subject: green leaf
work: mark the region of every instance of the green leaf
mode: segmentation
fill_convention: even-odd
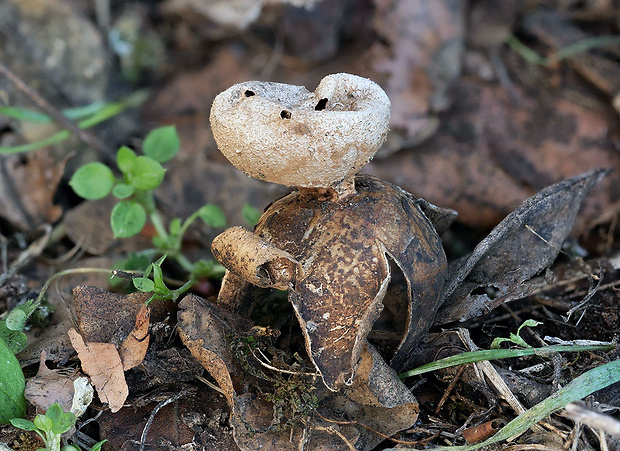
[[[98,442],[94,445],[92,446],[90,451],[99,451],[101,450],[104,443],[107,442],[107,439],[101,440],[103,441]]]
[[[170,293],[170,289],[165,285],[163,278],[163,272],[160,266],[153,264],[153,279],[155,290],[158,294],[163,295],[167,295]]]
[[[154,282],[150,279],[145,277],[137,277],[132,279],[133,284],[135,288],[142,292],[154,292],[155,288]]]
[[[77,194],[85,199],[92,200],[100,199],[108,195],[112,189],[115,180],[112,171],[105,164],[98,162],[93,162],[80,167],[74,174],[70,180],[69,184]]]
[[[248,204],[244,204],[242,208],[242,216],[250,226],[254,227],[259,220],[261,216],[261,212],[257,209]]]
[[[218,262],[213,260],[208,260],[202,259],[194,263],[192,270],[192,276],[196,279],[203,277],[212,278],[222,278],[225,272],[225,268]]]
[[[179,234],[181,230],[181,221],[180,219],[175,217],[171,221],[169,226],[169,230],[171,235],[175,236]]]
[[[215,205],[211,204],[207,204],[199,209],[198,213],[202,220],[208,225],[214,228],[220,228],[225,227],[227,223],[225,215],[222,209]]]
[[[165,170],[159,162],[148,156],[141,156],[137,157],[129,176],[130,182],[136,189],[145,190],[151,190],[157,187],[162,181],[165,174]]]
[[[118,149],[116,158],[117,164],[122,173],[126,174],[130,173],[135,163],[137,157],[135,152],[127,146],[123,146]]]
[[[6,327],[13,331],[20,331],[24,328],[27,318],[27,314],[23,310],[15,308],[9,313],[6,318]]]
[[[33,431],[37,429],[33,422],[30,421],[25,419],[19,418],[12,418],[14,419],[10,419],[10,422],[13,426],[23,430],[29,431]]]
[[[46,417],[50,419],[54,423],[58,422],[62,416],[64,412],[62,408],[58,403],[53,403],[55,404],[50,405],[47,410],[45,414]]]
[[[481,448],[485,448],[490,445],[520,434],[552,413],[564,407],[569,403],[577,401],[586,397],[592,393],[620,381],[620,360],[616,360],[595,368],[574,379],[567,385],[560,389],[544,400],[518,416],[503,427],[497,434],[483,442],[468,446],[446,447],[440,447],[435,449],[450,451],[468,451]]]
[[[125,199],[129,197],[133,194],[135,190],[133,185],[130,185],[122,183],[117,183],[113,188],[112,193],[116,198],[121,199]]]
[[[60,451],[81,451],[81,447],[80,449],[77,445],[73,445],[71,444],[69,445],[65,445],[61,447]],[[94,449],[94,447],[90,450]]]
[[[45,432],[46,433],[50,432],[53,426],[53,420],[45,415],[39,414],[33,420],[34,424],[37,428],[38,429]]]
[[[428,363],[411,370],[398,374],[401,379],[434,371],[445,368],[487,360],[522,357],[525,356],[536,355],[540,357],[547,357],[559,352],[605,351],[615,348],[614,344],[604,344],[600,345],[555,345],[538,348],[512,349],[504,349],[482,350],[466,352],[448,357]]]
[[[0,423],[7,424],[10,419],[22,417],[26,414],[26,400],[24,396],[25,383],[25,379],[18,360],[8,347],[3,340],[0,340]]]
[[[180,143],[178,135],[174,126],[164,126],[152,130],[146,137],[143,144],[143,150],[144,154],[162,163],[169,161],[178,153],[180,147]]]
[[[0,108],[0,114],[11,118],[23,121],[38,123],[47,123],[51,122],[50,118],[46,115],[36,111],[15,107],[5,106]]]
[[[136,202],[123,200],[114,207],[111,213],[111,225],[115,238],[124,238],[133,236],[139,233],[143,228],[146,222],[147,217],[146,212],[142,206]]]
[[[75,415],[71,412],[63,412],[58,419],[54,421],[54,426],[53,424],[52,432],[56,434],[62,434],[68,431],[71,427],[75,425],[77,419]]]
[[[21,331],[12,330],[7,327],[5,320],[0,320],[0,341],[3,341],[5,344],[13,354],[17,354],[26,346],[27,342],[27,336]]]

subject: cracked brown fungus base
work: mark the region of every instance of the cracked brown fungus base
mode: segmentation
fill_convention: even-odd
[[[220,149],[234,165],[251,176],[296,187],[294,191],[276,201],[266,209],[252,234],[240,228],[229,229],[213,241],[213,253],[227,269],[217,302],[231,310],[243,314],[249,312],[260,293],[254,286],[286,289],[303,332],[308,353],[328,388],[336,390],[352,383],[368,335],[383,308],[382,302],[391,277],[389,258],[399,267],[407,280],[409,306],[404,336],[392,359],[392,366],[399,368],[406,364],[434,317],[440,302],[447,262],[438,234],[423,211],[432,207],[396,186],[372,176],[355,174],[376,152],[384,140],[388,129],[390,104],[383,90],[371,80],[347,74],[335,74],[324,78],[314,94],[302,87],[262,82],[248,82],[233,86],[215,99],[211,115],[213,131]]]

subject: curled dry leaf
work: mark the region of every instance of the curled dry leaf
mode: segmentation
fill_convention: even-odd
[[[503,220],[474,250],[469,256],[452,264],[446,289],[445,300],[434,323],[441,324],[453,321],[463,321],[483,314],[503,303],[524,297],[536,288],[534,284],[526,282],[552,264],[557,256],[572,227],[583,199],[590,189],[607,174],[608,170],[598,169],[570,178],[542,190],[527,200]],[[496,292],[492,298],[487,294],[476,294],[476,290],[490,288]]]
[[[121,409],[128,395],[128,387],[124,376],[123,365],[117,350],[113,343],[99,343],[91,342],[85,343],[81,335],[74,329],[70,329],[68,333],[72,344],[78,354],[83,371],[90,376],[93,383],[102,402],[108,403],[111,411],[116,412]]]
[[[148,331],[149,327],[150,308],[143,304],[139,312],[137,313],[135,327],[123,342],[118,351],[123,364],[123,370],[126,371],[137,366],[143,361],[146,354],[149,343],[150,336]]]

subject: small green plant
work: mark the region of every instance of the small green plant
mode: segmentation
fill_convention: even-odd
[[[256,225],[261,216],[261,211],[252,206],[248,204],[244,204],[242,208],[242,215],[245,221],[252,227]]]
[[[520,325],[518,329],[516,334],[510,332],[510,337],[506,338],[496,337],[493,341],[491,345],[491,349],[499,349],[501,344],[502,343],[508,341],[525,348],[531,348],[520,335],[521,329],[526,326],[531,327],[535,327],[543,323],[532,319],[528,319]]]
[[[31,421],[20,418],[15,418],[10,420],[12,425],[23,430],[35,432],[39,435],[45,444],[45,448],[40,448],[39,451],[43,450],[54,451],[78,451],[82,448],[76,445],[66,445],[61,448],[61,436],[75,425],[77,418],[72,412],[65,412],[59,404],[55,403],[50,406],[44,415],[39,414]],[[93,451],[99,451],[106,441],[106,439],[95,444],[90,450]]]
[[[182,269],[189,273],[190,284],[182,285],[185,292],[199,277],[217,277],[222,275],[224,270],[219,264],[206,260],[192,263],[182,253],[183,236],[190,226],[199,218],[211,227],[218,228],[227,226],[224,212],[217,206],[210,204],[203,206],[183,221],[178,218],[172,219],[167,228],[154,200],[154,191],[164,179],[165,171],[162,164],[172,159],[179,152],[180,142],[174,126],[164,126],[153,130],[146,137],[142,147],[143,155],[139,155],[130,148],[123,146],[117,151],[116,160],[121,176],[117,177],[108,165],[98,162],[89,163],[76,170],[69,184],[78,195],[89,200],[101,199],[111,194],[119,200],[111,212],[110,224],[116,238],[125,238],[133,236],[141,232],[149,219],[157,233],[152,242],[156,249],[143,252],[141,256],[134,255],[120,265],[120,269],[144,269],[147,265],[137,268],[136,264],[150,263],[160,256],[165,255],[179,264]],[[148,279],[149,273],[133,284],[141,291],[156,291],[159,298],[176,299],[181,293],[177,290],[169,290],[163,282],[160,259],[147,268],[154,276],[153,280]]]
[[[38,303],[34,299],[18,305],[9,312],[4,319],[0,320],[0,340],[4,341],[8,348],[15,354],[19,353],[26,345],[27,338],[23,331],[25,327],[27,319],[31,316],[38,307]]]

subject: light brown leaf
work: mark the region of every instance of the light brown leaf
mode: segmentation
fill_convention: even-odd
[[[95,343],[93,342],[85,343],[81,335],[74,329],[70,329],[68,333],[72,344],[76,351],[81,362],[83,371],[90,376],[93,383],[102,402],[109,404],[110,410],[114,413],[121,409],[128,395],[128,387],[124,377],[123,364],[116,348],[112,343]]]
[[[123,364],[124,372],[137,366],[143,361],[146,354],[150,339],[148,330],[149,326],[150,308],[143,304],[139,312],[137,313],[135,327],[123,342],[118,351]]]
[[[71,408],[74,390],[73,381],[74,377],[60,374],[56,371],[48,369],[45,363],[46,357],[46,352],[42,350],[39,369],[37,375],[28,379],[25,389],[25,396],[27,400],[37,408],[37,412],[41,413],[45,412],[50,405],[57,403],[61,405],[66,412]]]

